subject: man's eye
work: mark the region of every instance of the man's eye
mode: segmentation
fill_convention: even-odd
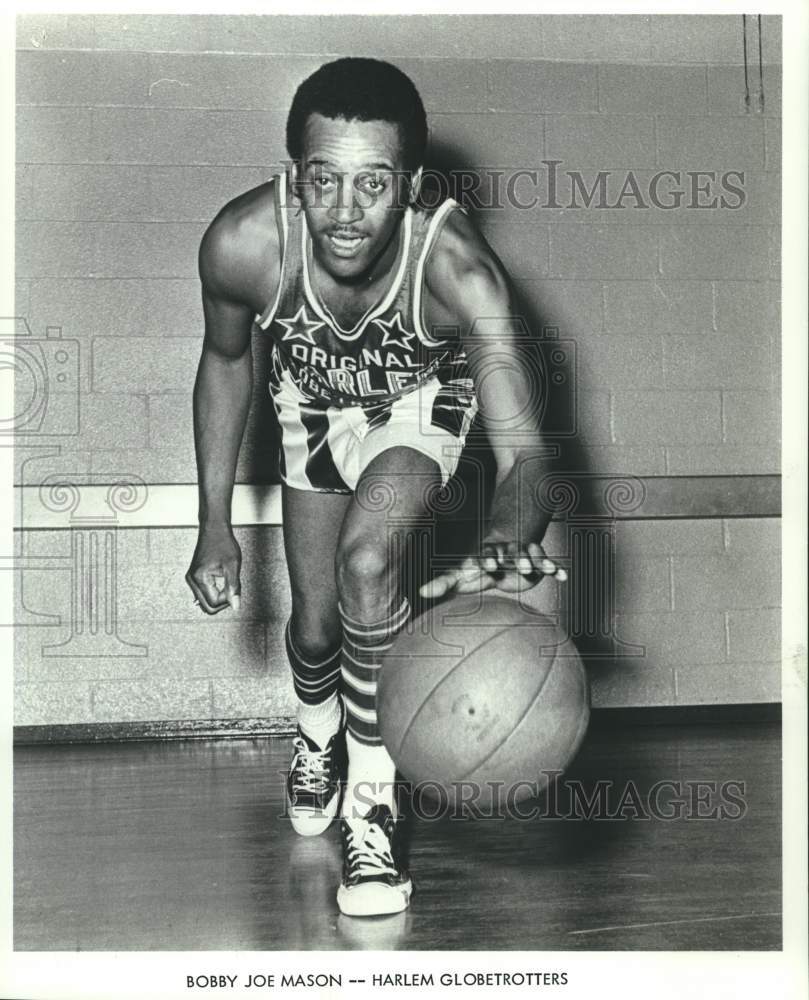
[[[384,190],[386,184],[384,178],[372,176],[368,176],[361,179],[361,186],[372,193],[378,193]]]
[[[314,186],[320,190],[322,190],[332,185],[334,181],[330,177],[323,175],[316,175],[312,182]]]

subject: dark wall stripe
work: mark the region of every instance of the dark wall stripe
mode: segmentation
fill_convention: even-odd
[[[295,733],[296,721],[285,716],[274,719],[255,718],[208,720],[185,720],[89,723],[13,727],[14,744],[18,746],[176,739],[250,738],[287,737]],[[668,706],[592,709],[590,728],[652,725],[671,725],[717,723],[779,723],[782,715],[780,702],[730,705]]]
[[[576,513],[585,516],[610,514],[616,520],[729,518],[776,518],[781,516],[781,477],[777,475],[650,477],[635,477],[627,475],[601,476],[568,475],[561,478],[574,484],[579,494],[576,504]],[[183,493],[171,507],[176,516],[167,526],[163,508],[151,521],[148,502],[138,514],[136,528],[197,528],[197,484],[165,484],[163,490],[177,490]],[[261,511],[280,511],[279,495],[281,486],[237,484],[237,491],[249,490],[257,498],[250,508]],[[70,520],[66,514],[58,524],[50,514],[41,524],[36,503],[32,501],[27,508],[27,531],[70,529]],[[277,526],[281,524],[280,514],[259,514],[239,517],[237,505],[234,526]],[[39,486],[15,486],[24,499],[26,492],[38,497]],[[105,494],[110,484],[99,483],[87,488]],[[629,503],[615,503],[623,491],[631,498]],[[612,490],[610,503],[605,500],[605,491]]]
[[[557,520],[566,517],[610,517],[616,520],[706,519],[714,518],[776,518],[781,516],[781,477],[776,475],[741,476],[636,477],[629,474],[608,476],[558,472],[548,476],[538,492]]]

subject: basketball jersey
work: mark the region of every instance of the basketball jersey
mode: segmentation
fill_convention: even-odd
[[[435,339],[424,326],[422,307],[425,263],[450,213],[465,210],[451,198],[432,211],[407,207],[402,217],[398,255],[387,290],[352,328],[343,328],[318,294],[311,275],[312,242],[303,210],[291,198],[286,173],[274,177],[276,211],[281,247],[280,279],[275,299],[255,321],[273,337],[271,386],[280,383],[283,373],[292,379],[306,401],[327,406],[375,406],[407,394],[434,375],[443,383],[470,378],[457,330],[446,330],[446,339]]]

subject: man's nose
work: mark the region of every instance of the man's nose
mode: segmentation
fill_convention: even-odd
[[[357,198],[357,193],[351,178],[343,177],[337,189],[336,199],[329,210],[329,217],[334,221],[344,225],[352,224],[360,220],[364,214]]]

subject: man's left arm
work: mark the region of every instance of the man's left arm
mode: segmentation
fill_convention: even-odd
[[[529,344],[530,334],[518,311],[515,298],[503,266],[466,217],[456,212],[451,220],[455,224],[438,246],[426,276],[430,299],[438,316],[458,327],[476,390],[482,420],[492,448],[497,469],[490,521],[479,554],[467,558],[460,568],[441,574],[422,589],[423,596],[439,597],[451,589],[461,592],[492,587],[513,591],[533,586],[546,574],[563,581],[567,575],[544,553],[542,542],[551,514],[537,502],[537,487],[549,470],[548,453],[540,426],[545,388],[541,381],[541,366],[533,362]]]

